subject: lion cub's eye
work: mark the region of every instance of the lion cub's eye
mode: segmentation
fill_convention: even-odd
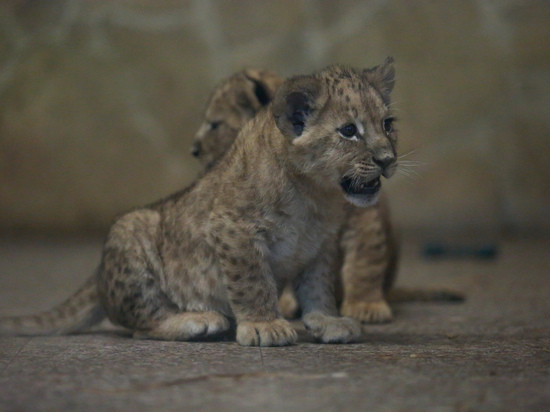
[[[383,127],[384,131],[386,134],[387,135],[391,134],[393,131],[393,126],[394,118],[387,118],[383,120]]]
[[[222,122],[220,121],[213,121],[215,122],[210,122],[210,126],[211,130],[215,130],[219,127]]]
[[[342,137],[349,139],[351,139],[355,137],[357,140],[356,133],[357,135],[357,130],[356,126],[352,123],[346,125],[339,129],[339,132]]]

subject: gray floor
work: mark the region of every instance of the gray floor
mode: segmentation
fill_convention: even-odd
[[[418,252],[420,244],[416,237],[407,237],[399,283],[405,286],[454,288],[466,292],[469,298],[465,304],[406,303],[395,305],[395,320],[391,324],[365,327],[362,343],[347,345],[320,345],[311,341],[297,322],[301,341],[292,347],[259,349],[240,347],[228,336],[218,341],[201,342],[132,341],[124,332],[105,325],[85,335],[41,338],[0,338],[0,410],[229,410],[356,411],[360,410],[421,411],[499,411],[550,410],[550,240],[531,239],[502,241],[500,258],[490,262],[461,260],[424,261]],[[44,309],[68,296],[92,271],[98,260],[100,244],[97,240],[30,240],[2,239],[0,243],[0,315],[22,314]]]

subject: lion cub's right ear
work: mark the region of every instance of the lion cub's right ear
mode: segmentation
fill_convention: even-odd
[[[320,80],[314,76],[296,76],[285,81],[276,93],[272,108],[277,126],[284,135],[292,139],[301,136],[304,131],[316,116],[326,100],[326,92]]]

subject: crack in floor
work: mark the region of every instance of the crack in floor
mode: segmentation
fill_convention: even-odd
[[[13,362],[20,354],[30,341],[30,339],[27,339],[23,345],[21,347],[11,358],[8,362],[6,366],[2,369],[2,373],[6,372],[7,370]]]

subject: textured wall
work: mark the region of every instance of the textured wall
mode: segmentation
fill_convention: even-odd
[[[408,1],[388,0],[355,1],[161,0],[79,0],[11,1],[0,2],[0,230],[23,229],[58,231],[103,230],[118,212],[153,200],[187,184],[196,176],[197,165],[189,154],[189,145],[210,90],[218,79],[245,66],[269,67],[285,75],[305,73],[333,63],[372,66],[392,54],[397,61],[398,83],[395,94],[401,133],[401,152],[415,165],[386,184],[392,200],[395,217],[401,226],[430,229],[454,229],[475,228],[550,232],[550,169],[547,164],[550,157],[550,4],[545,1],[519,0]]]

